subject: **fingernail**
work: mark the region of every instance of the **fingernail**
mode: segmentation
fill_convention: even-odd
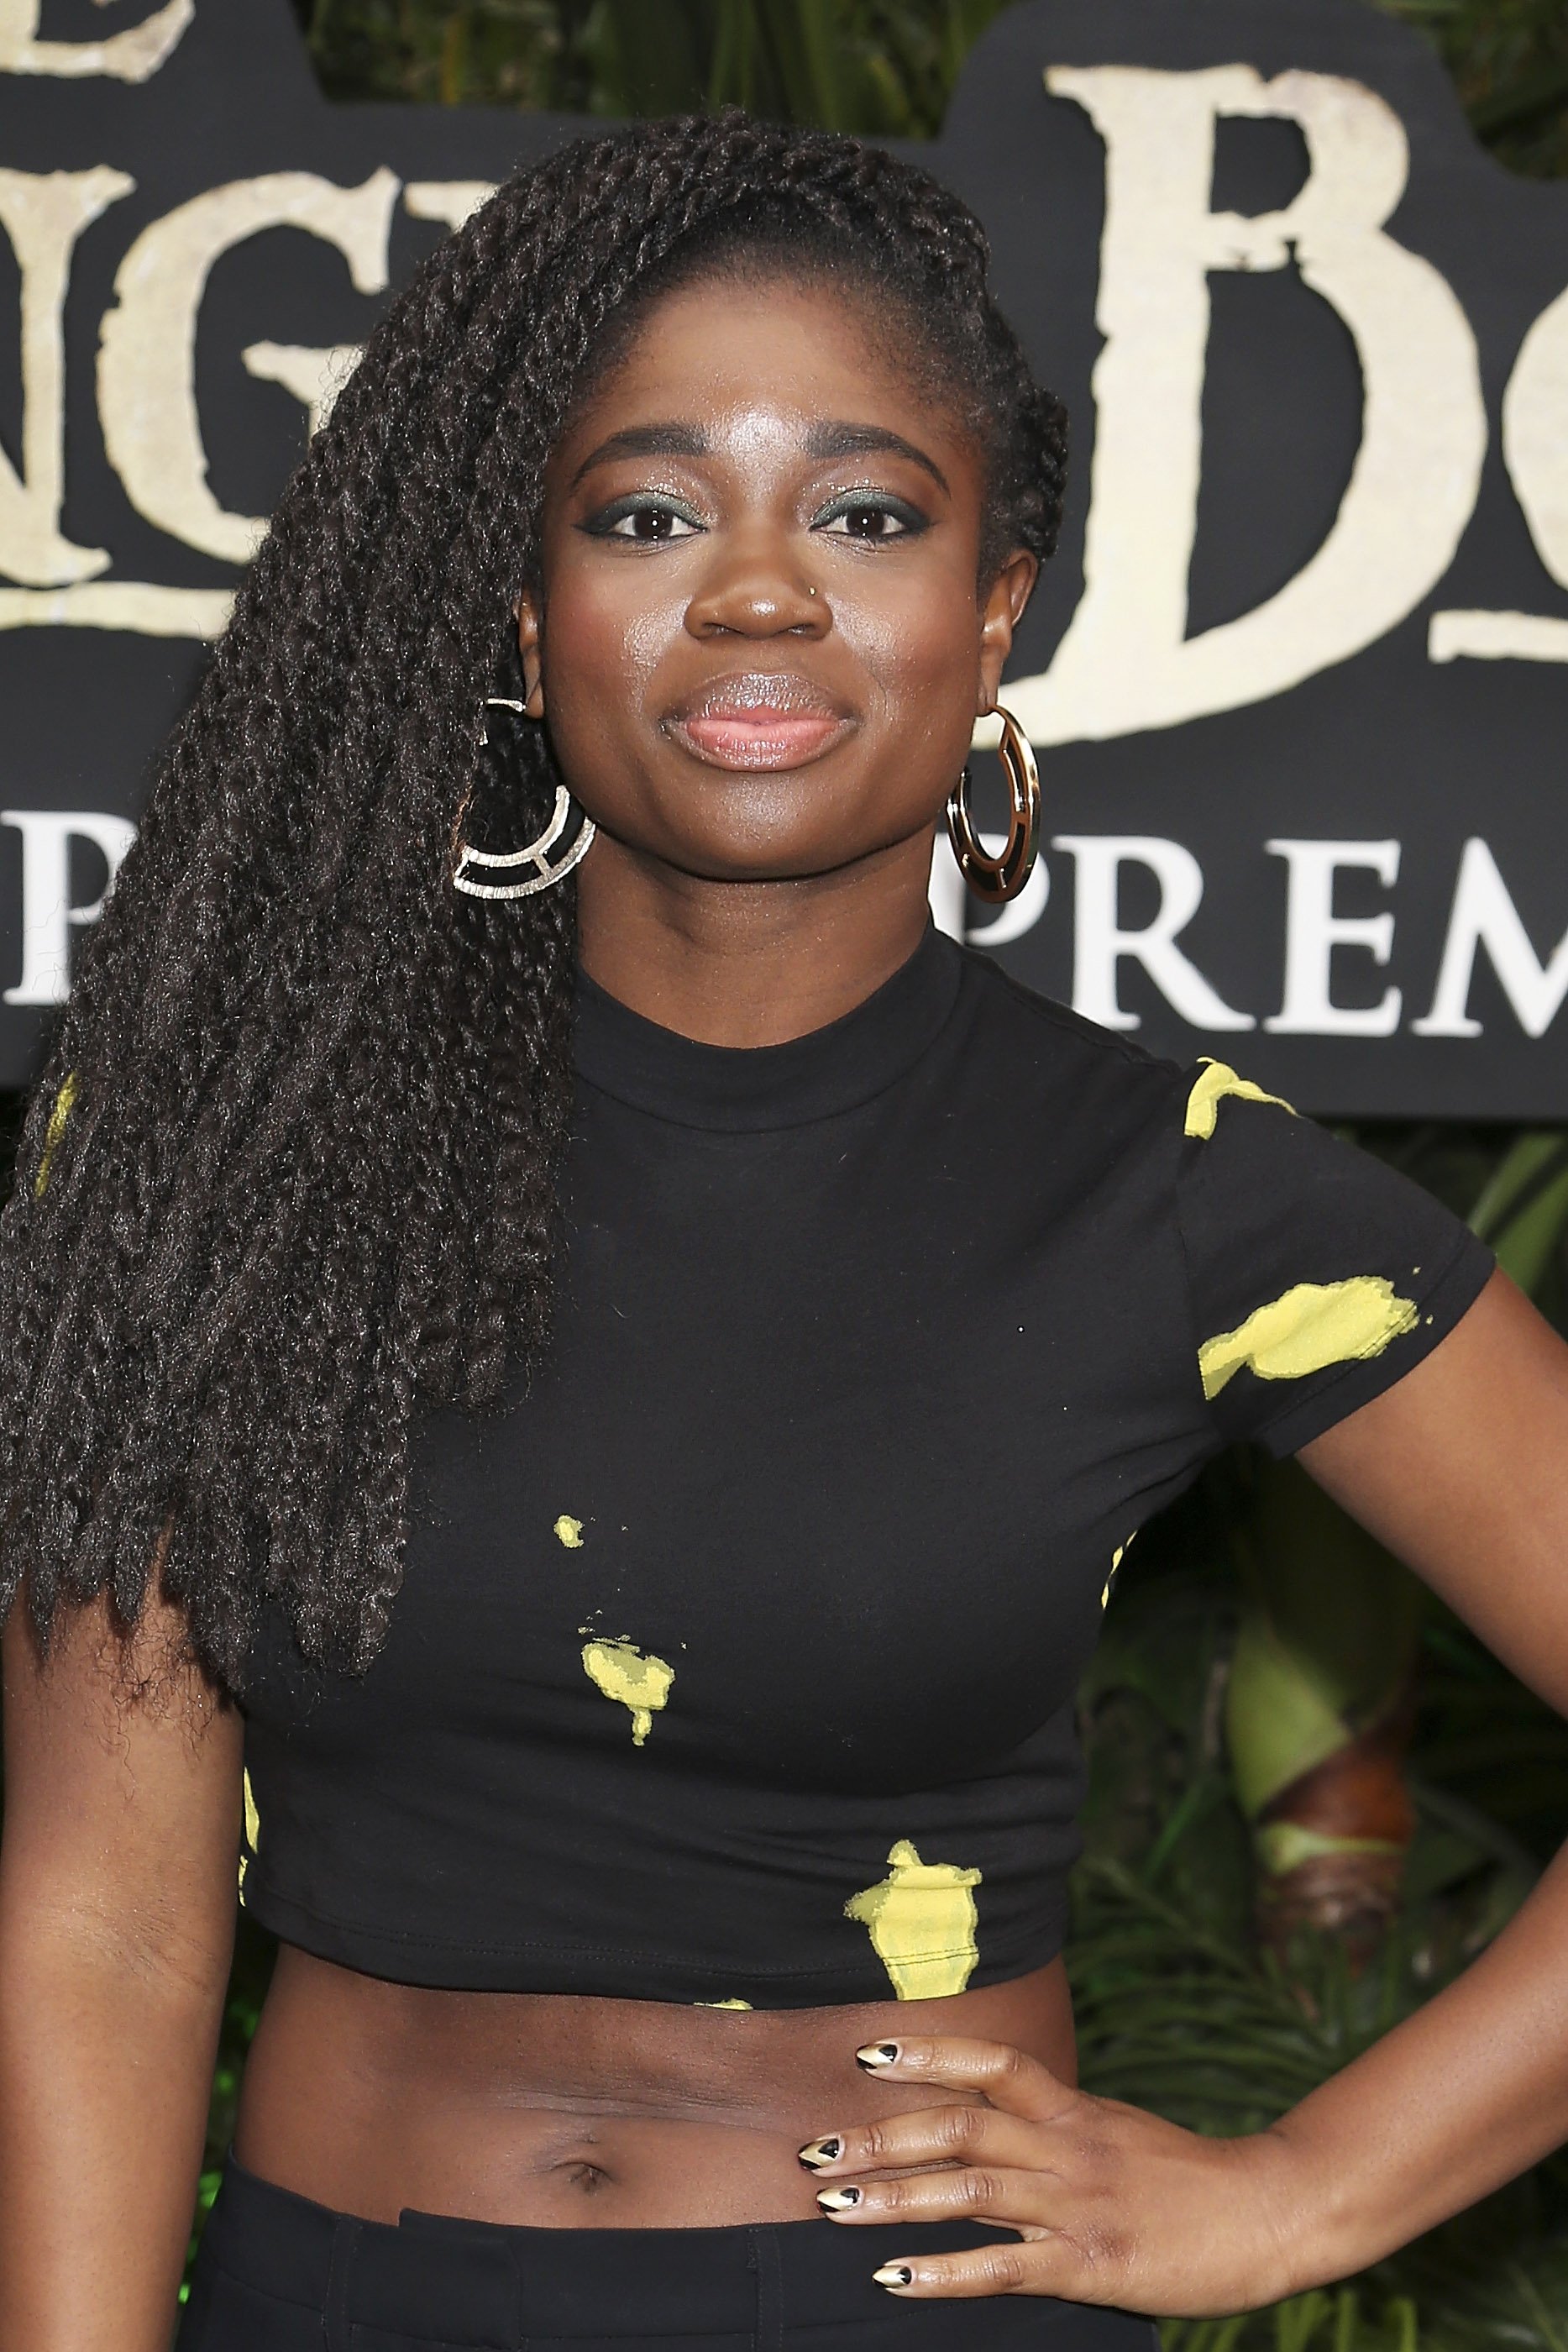
[[[862,2189],[858,2187],[851,2185],[826,2189],[817,2193],[816,2201],[825,2211],[835,2212],[853,2208],[862,2201]]]
[[[886,2288],[908,2287],[913,2283],[913,2271],[908,2265],[889,2263],[875,2270],[872,2274],[873,2282]]]
[[[862,2046],[855,2053],[857,2062],[866,2068],[878,2068],[895,2063],[899,2055],[899,2046],[895,2042]]]
[[[836,2160],[842,2153],[842,2138],[836,2135],[817,2139],[806,2145],[798,2153],[800,2163],[810,2169]]]

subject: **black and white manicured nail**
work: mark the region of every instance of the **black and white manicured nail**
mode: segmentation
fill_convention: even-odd
[[[862,2046],[856,2053],[857,2063],[868,2070],[879,2069],[895,2063],[901,2053],[897,2042],[889,2042]]]

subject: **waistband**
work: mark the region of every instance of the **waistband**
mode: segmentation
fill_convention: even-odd
[[[873,2268],[907,2245],[908,2227],[838,2227],[826,2221],[681,2229],[555,2229],[497,2224],[404,2210],[395,2226],[348,2217],[249,2173],[230,2156],[204,2235],[202,2259],[256,2290],[324,2313],[329,2340],[346,2341],[350,2326],[430,2337],[440,2344],[513,2351],[532,2338],[729,2335],[777,2346],[786,2328],[886,2319],[890,2298],[870,2278]],[[920,2250],[943,2252],[1009,2239],[1015,2233],[980,2224],[956,2222],[919,2227]]]

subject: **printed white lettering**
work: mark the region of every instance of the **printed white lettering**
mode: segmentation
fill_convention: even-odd
[[[1568,931],[1544,966],[1539,960],[1487,843],[1474,836],[1465,843],[1433,1003],[1428,1013],[1411,1024],[1414,1033],[1426,1036],[1474,1037],[1481,1034],[1483,1024],[1468,1012],[1477,950],[1484,945],[1503,990],[1525,1034],[1533,1039],[1543,1035],[1568,993]]]
[[[1254,1017],[1228,1006],[1176,943],[1177,937],[1196,913],[1203,897],[1203,872],[1191,852],[1175,841],[1152,837],[1063,835],[1053,838],[1052,847],[1071,852],[1076,863],[1073,1009],[1107,1028],[1132,1029],[1140,1025],[1140,1017],[1121,1008],[1117,991],[1118,963],[1124,956],[1137,960],[1184,1021],[1201,1031],[1240,1031],[1255,1027]],[[1155,873],[1160,885],[1161,903],[1154,920],[1145,929],[1122,929],[1119,919],[1119,881],[1123,865],[1139,862]]]
[[[1268,853],[1286,858],[1289,868],[1284,995],[1281,1013],[1264,1020],[1265,1030],[1283,1034],[1368,1036],[1389,1036],[1398,1028],[1402,1002],[1401,990],[1390,986],[1375,1006],[1352,1009],[1334,1004],[1331,994],[1334,949],[1358,947],[1370,952],[1375,965],[1387,966],[1392,951],[1395,920],[1392,910],[1362,919],[1335,914],[1333,903],[1337,873],[1343,868],[1370,870],[1387,889],[1397,880],[1401,851],[1399,841],[1364,842],[1281,838],[1266,842]]]
[[[1427,658],[1437,665],[1462,657],[1489,659],[1513,658],[1568,662],[1568,619],[1502,609],[1445,609],[1431,614],[1428,630]]]
[[[241,355],[247,372],[259,380],[277,382],[307,409],[311,437],[326,420],[361,353],[361,346],[350,343],[322,347],[293,346],[263,341],[246,347]]]
[[[460,180],[447,182],[423,181],[408,183],[403,194],[404,207],[412,216],[443,223],[455,231],[496,192],[496,183]]]
[[[928,901],[936,928],[960,943],[965,940],[968,892],[951,851],[945,826],[939,825],[936,837],[928,891]]]
[[[1503,453],[1511,479],[1543,567],[1559,585],[1568,587],[1568,293],[1567,289],[1542,311],[1524,338],[1503,398],[1501,424]]]
[[[1097,321],[1105,341],[1092,373],[1096,409],[1083,595],[1047,673],[1009,685],[1009,700],[1038,744],[1111,738],[1259,701],[1343,660],[1394,628],[1445,573],[1475,503],[1488,434],[1475,340],[1450,287],[1428,260],[1400,247],[1383,228],[1406,188],[1409,152],[1402,123],[1380,97],[1352,80],[1297,70],[1266,82],[1251,67],[1236,65],[1185,73],[1113,66],[1049,69],[1048,89],[1083,106],[1106,143],[1106,201]],[[1187,588],[1201,464],[1201,412],[1209,320],[1208,272],[1281,268],[1294,253],[1304,282],[1336,310],[1355,341],[1364,384],[1362,441],[1338,517],[1316,553],[1278,593],[1239,618],[1187,637]],[[1222,116],[1280,117],[1301,125],[1312,164],[1305,185],[1285,208],[1253,217],[1209,211],[1217,121]]]
[[[184,589],[144,582],[102,580],[51,589],[0,588],[0,632],[23,627],[64,627],[92,628],[163,638],[214,639],[221,635],[232,612],[233,593],[225,590]]]
[[[20,1006],[47,1006],[65,1003],[69,991],[69,930],[95,922],[137,829],[133,824],[108,812],[0,811],[0,824],[16,828],[22,836],[22,971],[17,983],[3,992],[5,1003]],[[72,906],[69,894],[69,851],[72,839],[88,840],[102,852],[109,867],[109,879],[99,898],[86,906]]]
[[[1504,395],[1501,419],[1503,452],[1511,480],[1543,567],[1559,585],[1568,584],[1568,293],[1564,291],[1539,316],[1523,340]],[[1433,614],[1428,631],[1428,657],[1437,663],[1462,656],[1568,662],[1568,619],[1508,610],[1448,610]]]
[[[20,330],[23,418],[20,475],[0,452],[0,570],[13,579],[39,587],[89,580],[109,567],[107,551],[78,546],[61,535],[59,525],[64,492],[65,391],[64,313],[72,255],[82,231],[135,186],[130,175],[103,166],[81,172],[38,174],[0,169],[0,219],[16,256],[20,279]]]
[[[168,0],[140,26],[131,26],[100,41],[68,42],[42,39],[37,35],[44,0],[0,0],[0,71],[73,79],[106,77],[134,84],[147,81],[165,63],[194,19],[194,0]]]
[[[132,503],[157,528],[206,553],[237,563],[248,562],[267,528],[265,520],[236,515],[221,507],[208,485],[194,383],[195,341],[201,300],[209,273],[224,252],[265,230],[290,226],[333,245],[345,256],[355,289],[367,295],[383,291],[388,281],[391,218],[400,183],[383,167],[357,188],[344,189],[313,173],[284,172],[216,186],[152,224],[131,246],[115,279],[116,304],[104,319],[99,362],[99,399],[105,446]],[[310,381],[319,399],[321,377]]]

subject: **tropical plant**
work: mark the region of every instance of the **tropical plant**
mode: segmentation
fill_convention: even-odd
[[[709,109],[732,101],[768,116],[891,135],[929,136],[938,128],[954,79],[972,43],[1009,0],[296,0],[324,84],[333,94],[460,102],[501,101],[616,116]]]
[[[1417,1821],[1403,1767],[1413,1720],[1420,1622],[1428,1600],[1414,1578],[1291,1464],[1265,1464],[1239,1477],[1230,1534],[1243,1599],[1228,1682],[1227,1726],[1237,1797],[1253,1830],[1261,1930],[1278,1949],[1303,1925],[1340,1935],[1354,1958],[1366,1958],[1393,1916]],[[1471,1212],[1471,1223],[1522,1290],[1561,1308],[1561,1274],[1568,1235],[1568,1136],[1530,1129],[1519,1135],[1494,1163]]]
[[[1568,1796],[1568,1729],[1524,1692],[1452,1621],[1435,1612],[1420,1639],[1439,1671],[1428,1683],[1413,1746],[1412,1837],[1377,1950],[1359,1968],[1342,1936],[1299,1925],[1282,1956],[1254,1935],[1249,1828],[1225,1762],[1222,1724],[1244,1603],[1229,1561],[1235,1500],[1228,1468],[1186,1497],[1124,1570],[1081,1701],[1092,1778],[1069,1952],[1085,2087],[1159,2111],[1196,2130],[1230,2134],[1262,2128],[1451,1979],[1517,1907],[1536,1876],[1537,1855],[1478,1806],[1465,1762],[1471,1687],[1483,1687],[1491,1730],[1529,1735],[1558,1813]],[[1165,2352],[1479,2352],[1481,2346],[1568,2352],[1568,2170],[1558,2158],[1357,2280],[1230,2321],[1166,2323]]]
[[[324,84],[332,95],[448,103],[493,102],[619,116],[736,101],[769,115],[889,135],[933,137],[968,47],[1009,0],[293,0]],[[1479,133],[1513,167],[1540,173],[1568,172],[1568,11],[1560,0],[1369,0],[1426,31],[1445,58]]]

